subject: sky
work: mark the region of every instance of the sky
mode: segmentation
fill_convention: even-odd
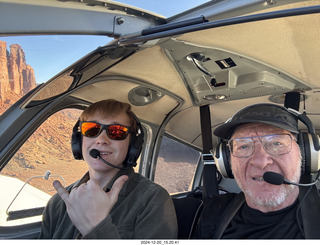
[[[34,68],[37,84],[43,83],[45,82],[93,50],[110,42],[113,39],[102,36],[77,36],[77,42],[73,41],[76,40],[71,36],[36,36],[38,37],[28,36],[23,37],[19,36],[12,37],[0,37],[0,40],[7,42],[7,49],[10,50],[9,46],[13,44],[19,44],[25,52],[26,60],[27,64]],[[120,2],[156,13],[164,16],[169,17],[201,4],[209,0],[117,0]]]

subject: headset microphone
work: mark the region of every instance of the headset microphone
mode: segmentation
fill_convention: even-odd
[[[89,153],[90,155],[90,156],[96,159],[97,158],[106,164],[112,167],[123,170],[128,168],[124,168],[117,166],[116,166],[110,163],[105,160],[100,156],[100,152],[96,149],[92,149],[92,151],[91,149]]]
[[[276,185],[286,184],[300,186],[310,186],[314,185],[319,181],[319,177],[313,182],[308,184],[304,184],[292,182],[288,180],[285,179],[283,175],[273,172],[265,172],[263,176],[264,181],[271,184]]]

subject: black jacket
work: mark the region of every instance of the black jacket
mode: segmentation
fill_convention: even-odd
[[[229,223],[240,208],[245,202],[244,194],[242,193],[231,193],[215,196],[209,199],[204,205],[200,219],[195,232],[194,238],[199,239],[220,239]],[[306,239],[320,239],[320,200],[317,188],[314,185],[312,188],[308,187],[300,187],[299,200],[301,207],[301,211],[303,227]]]

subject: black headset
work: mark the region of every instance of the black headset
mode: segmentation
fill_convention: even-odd
[[[137,132],[133,132],[131,136],[131,139],[127,155],[123,163],[125,168],[131,167],[135,167],[137,164],[136,162],[141,152],[144,140],[144,132],[141,124],[139,120],[133,112],[132,113],[132,114],[137,125]],[[74,126],[73,129],[71,143],[71,147],[74,158],[78,160],[83,160],[82,149],[82,135],[79,128],[80,120],[78,120]]]
[[[301,175],[309,175],[313,173],[317,173],[320,168],[318,161],[320,151],[319,140],[318,134],[317,136],[311,120],[307,117],[306,112],[302,113],[290,108],[286,110],[297,119],[307,126],[308,132],[303,132],[299,131],[297,138],[297,142],[299,146],[302,158],[301,169]],[[218,137],[218,144],[213,153],[216,165],[219,171],[224,178],[234,178],[232,173],[230,159],[230,152],[229,148],[227,144],[227,140]]]

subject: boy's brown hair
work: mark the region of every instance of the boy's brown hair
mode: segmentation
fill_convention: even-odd
[[[84,110],[80,116],[80,121],[84,121],[88,120],[89,117],[93,115],[97,112],[101,113],[102,116],[107,117],[112,117],[124,112],[129,116],[130,122],[131,132],[136,133],[137,133],[137,123],[134,114],[131,110],[131,105],[128,103],[122,102],[112,99],[108,99],[106,100],[102,100],[92,104],[87,108]]]

